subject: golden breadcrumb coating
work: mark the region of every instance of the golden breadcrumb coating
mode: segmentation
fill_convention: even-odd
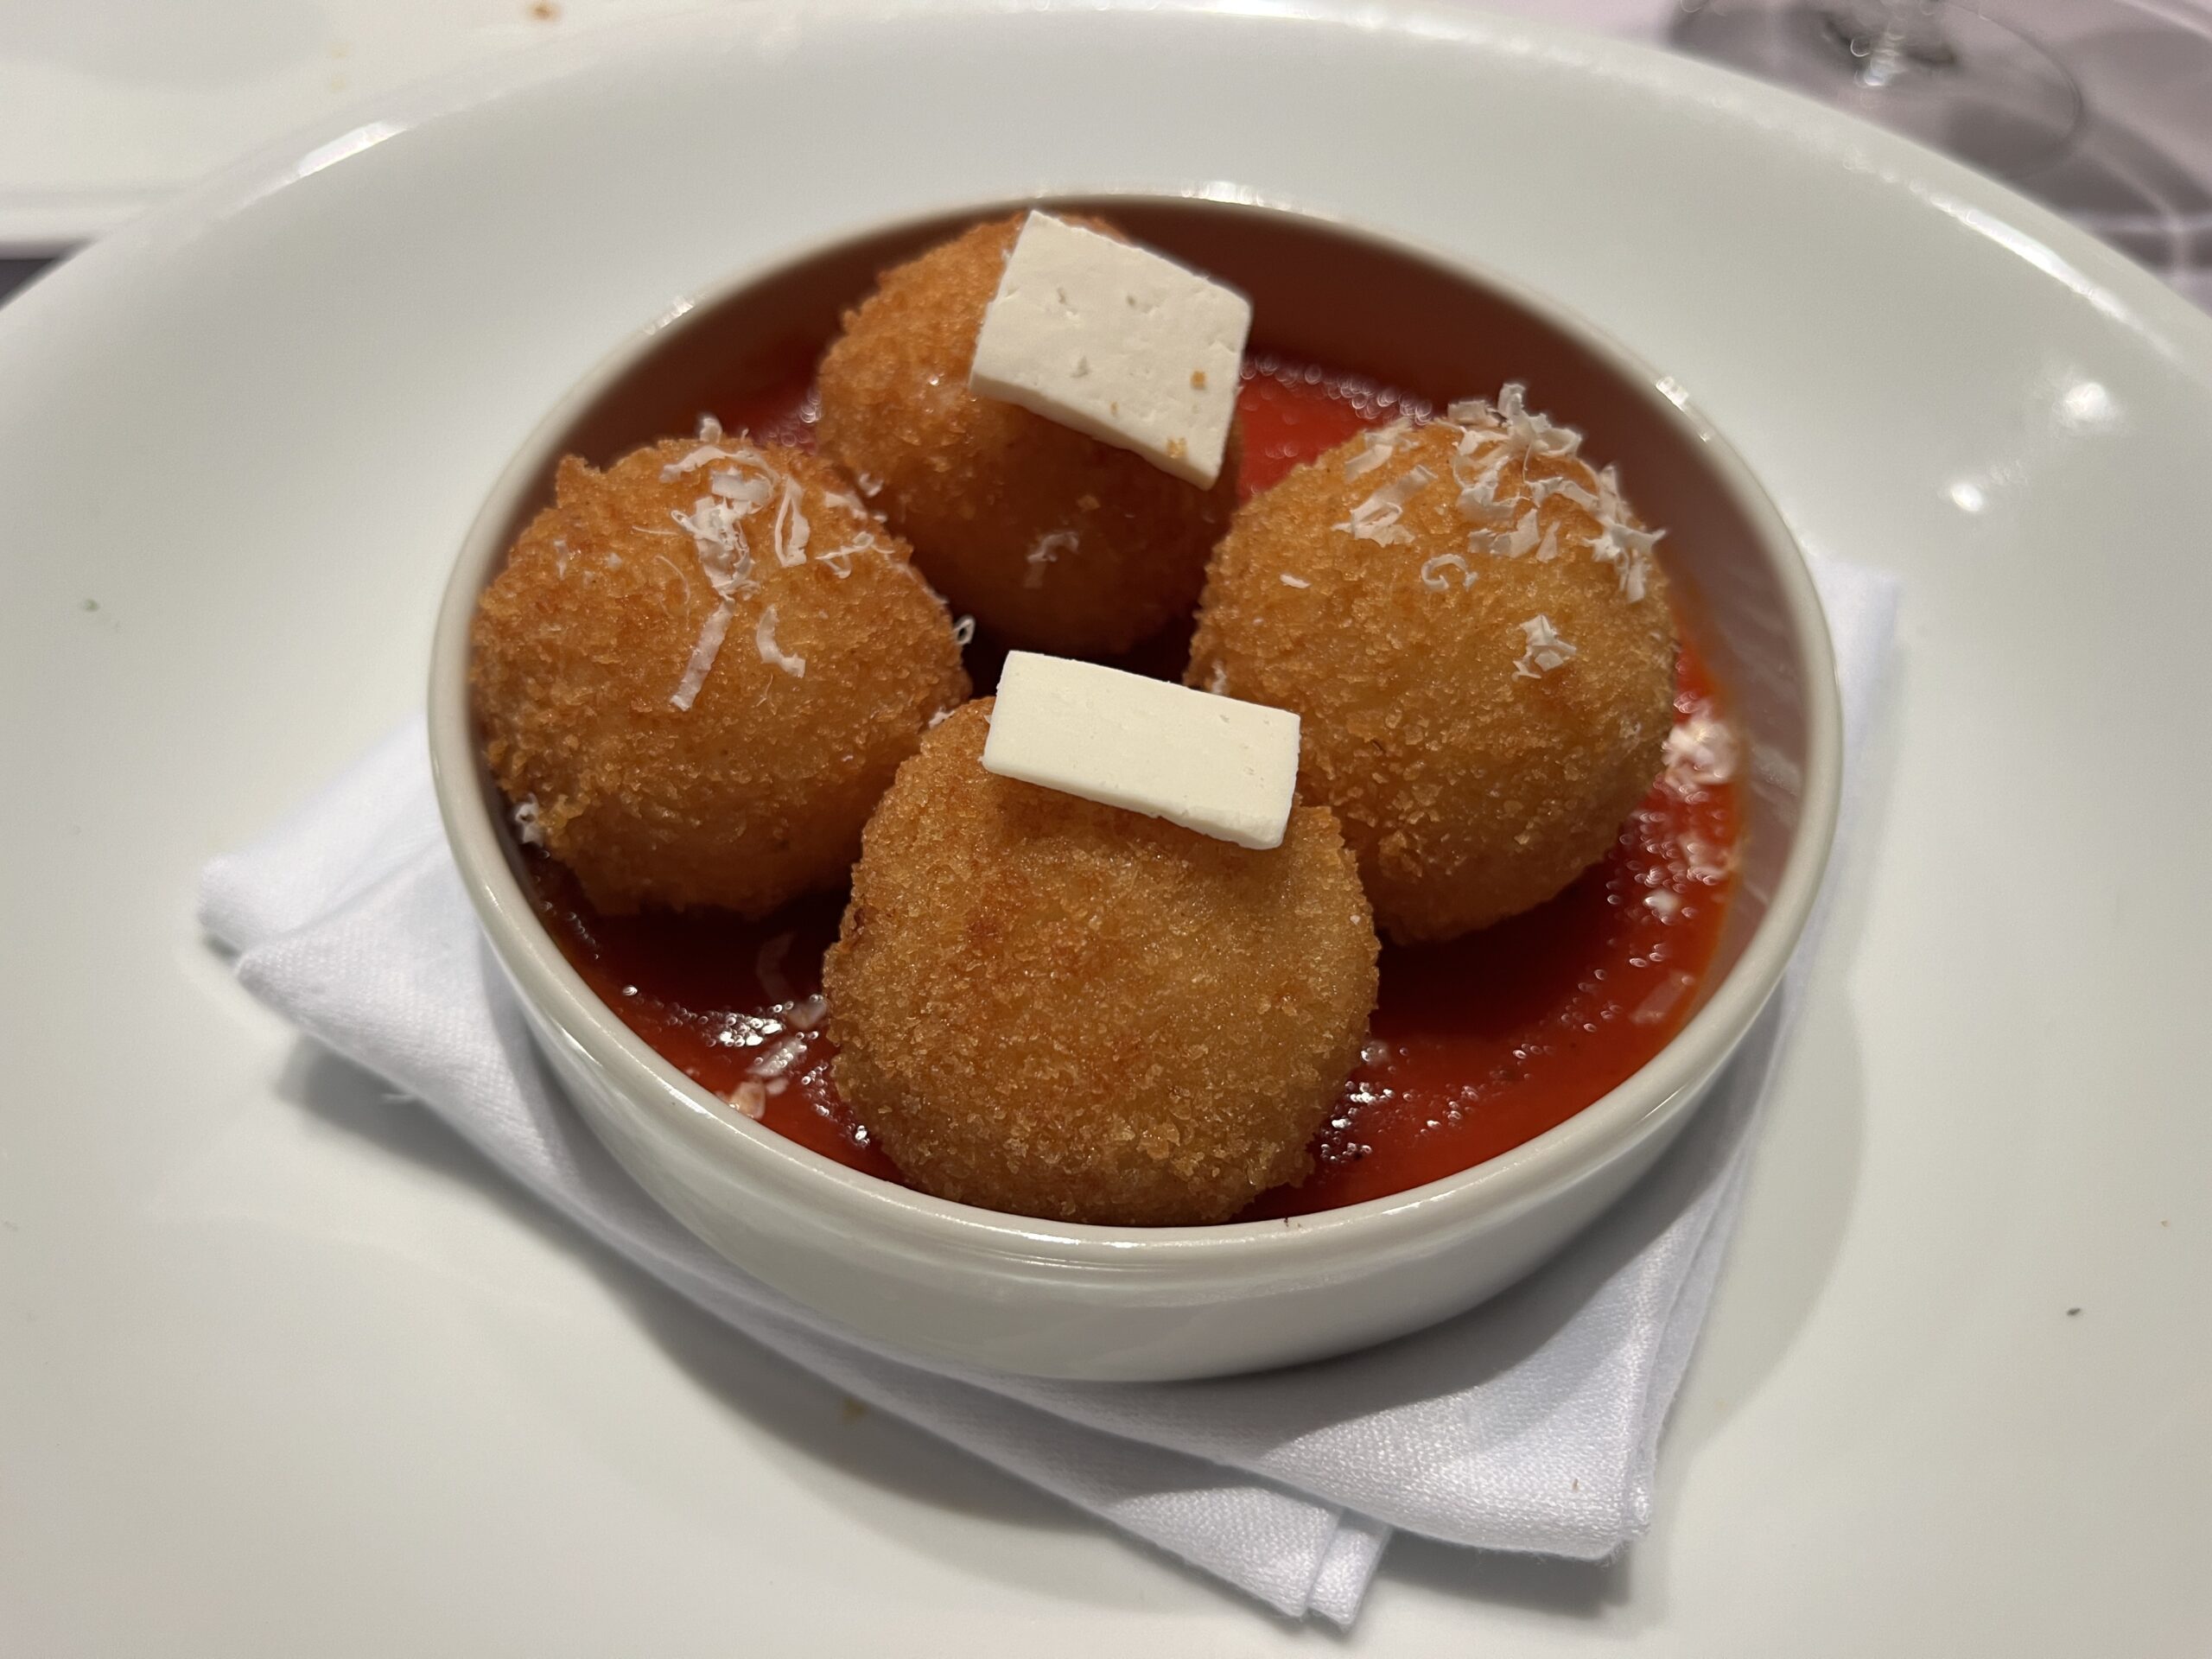
[[[1495,436],[1478,433],[1462,454],[1463,429],[1439,421],[1395,436],[1387,461],[1370,467],[1365,438],[1335,449],[1246,505],[1211,563],[1186,680],[1192,684],[1295,711],[1302,717],[1300,798],[1329,804],[1343,824],[1383,931],[1402,942],[1442,940],[1482,927],[1549,899],[1605,853],[1657,774],[1672,716],[1677,645],[1662,575],[1640,552],[1598,556],[1599,518],[1558,492],[1537,507],[1538,547],[1493,552],[1529,509],[1524,469],[1618,500],[1578,458],[1509,459],[1494,480],[1503,512],[1490,520],[1460,503],[1462,484],[1483,473]],[[1370,502],[1389,487],[1410,489],[1394,533]],[[1548,665],[1542,660],[1541,617],[1573,651]],[[1498,544],[1469,537],[1480,521],[1498,528]],[[1418,467],[1433,480],[1418,487],[1397,484]],[[1357,508],[1375,536],[1351,534]]]
[[[910,563],[907,550],[849,494],[850,484],[815,457],[731,436],[714,447],[759,457],[734,474],[773,495],[739,518],[751,568],[731,592],[726,633],[688,709],[674,703],[721,601],[692,534],[674,519],[719,498],[709,479],[733,461],[715,458],[664,478],[702,446],[671,440],[628,454],[603,473],[571,456],[558,467],[555,502],[533,518],[480,601],[473,626],[472,685],[489,768],[534,837],[577,875],[592,903],[604,912],[709,905],[757,917],[808,891],[840,885],[858,851],[861,826],[934,715],[962,701],[969,690],[948,613]],[[802,675],[768,659],[770,650],[804,662]],[[797,516],[784,508],[785,478],[798,484]]]
[[[1233,423],[1219,479],[1203,491],[1122,450],[1011,404],[977,397],[967,389],[976,338],[1025,215],[981,226],[882,275],[876,293],[844,317],[844,331],[819,365],[821,448],[871,490],[869,499],[912,546],[916,561],[957,611],[967,611],[1014,645],[1071,655],[1122,652],[1190,611],[1198,598],[1208,553],[1227,527],[1236,504],[1240,433]],[[1071,221],[1114,236],[1112,226],[1084,218]]]
[[[1354,863],[1328,810],[1296,808],[1281,848],[1254,852],[1161,822],[986,772],[980,765],[991,701],[963,706],[906,763],[868,827],[841,937],[824,963],[837,1087],[909,1181],[944,1198],[1045,1219],[1125,1224],[1200,1224],[1229,1219],[1260,1192],[1308,1173],[1308,1148],[1357,1058],[1376,993],[1378,944]]]

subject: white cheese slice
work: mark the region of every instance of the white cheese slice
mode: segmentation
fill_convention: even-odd
[[[1293,802],[1299,761],[1300,719],[1294,713],[1239,701],[1098,665],[1016,651],[1008,655],[999,683],[982,763],[991,772],[1173,823],[1248,848],[1267,849],[1281,845]]]
[[[1241,359],[1252,315],[1247,298],[1150,251],[1033,211],[1023,226],[977,337],[969,385],[979,396],[1010,402],[1106,442],[1139,454],[1163,470],[1201,487],[1211,487],[1218,476],[1236,397]]]

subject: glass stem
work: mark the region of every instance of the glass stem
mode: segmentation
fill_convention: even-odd
[[[1955,67],[1958,60],[1943,29],[1942,0],[1841,0],[1815,8],[1827,35],[1857,61],[1856,77],[1861,85],[1874,88],[1885,87],[1915,72]]]
[[[1862,85],[1877,88],[1889,86],[1901,75],[1910,73],[1912,66],[1908,31],[1903,14],[1908,10],[1910,0],[1894,0],[1885,6],[1878,30],[1868,44],[1858,78]]]

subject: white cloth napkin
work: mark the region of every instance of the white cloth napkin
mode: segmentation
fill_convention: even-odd
[[[928,1429],[1244,1590],[1284,1614],[1350,1624],[1394,1528],[1478,1548],[1601,1559],[1647,1528],[1659,1434],[1701,1323],[1736,1213],[1759,1106],[1800,995],[1804,957],[1675,1149],[1615,1210],[1536,1276],[1442,1326],[1362,1353],[1256,1376],[1168,1385],[1082,1385],[920,1367],[831,1327],[715,1257],[645,1196],[604,1151],[552,1084],[477,927],[438,828],[420,721],[397,733],[258,844],[210,863],[203,875],[200,917],[251,991],[312,1036],[424,1103],[501,1169],[587,1231],[721,1319],[849,1394]],[[1826,561],[1815,569],[1839,650],[1851,755],[1863,736],[1892,632],[1897,588],[1890,578]]]

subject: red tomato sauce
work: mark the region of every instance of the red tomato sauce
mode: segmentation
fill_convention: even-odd
[[[1440,946],[1383,947],[1378,1004],[1365,1054],[1313,1146],[1317,1169],[1305,1183],[1262,1196],[1245,1218],[1306,1214],[1409,1190],[1472,1166],[1554,1127],[1626,1079],[1662,1048],[1694,1007],[1729,903],[1739,819],[1735,789],[1674,768],[1656,783],[1605,859],[1548,905],[1469,938]],[[768,1127],[845,1165],[893,1182],[901,1177],[838,1095],[830,1072],[835,1048],[821,1033],[821,957],[837,933],[844,895],[811,897],[758,924],[714,912],[601,917],[563,868],[526,849],[535,904],[555,938],[592,988],[655,1049],[712,1094],[744,1103]],[[1247,498],[1361,430],[1427,408],[1382,385],[1257,353],[1247,359],[1239,403],[1245,443],[1241,486]],[[796,379],[716,410],[727,428],[812,449],[815,411],[810,386]],[[1717,714],[1718,690],[1685,635],[1675,696],[1678,720]],[[1185,639],[1167,639],[1134,652],[1127,665],[1173,677],[1180,671]],[[978,639],[969,655],[979,693],[994,682],[1003,648]]]

